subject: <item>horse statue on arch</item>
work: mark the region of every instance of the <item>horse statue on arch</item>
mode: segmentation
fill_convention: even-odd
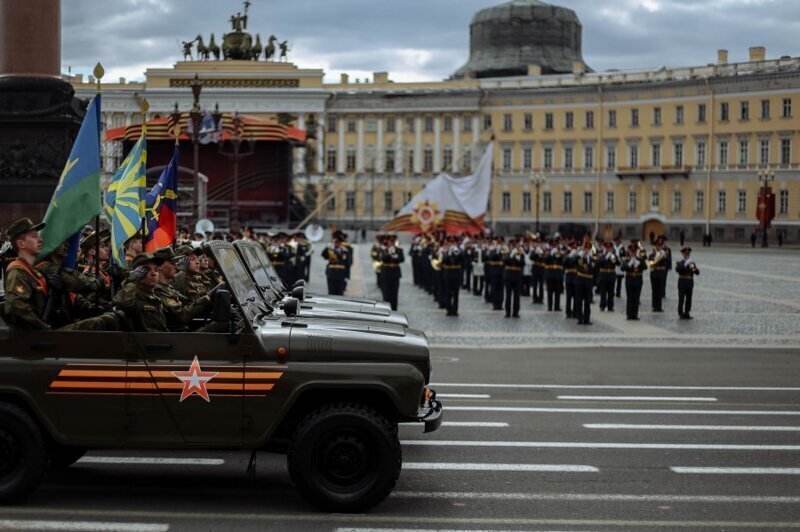
[[[276,49],[275,42],[276,44],[277,38],[274,34],[269,37],[268,45],[264,49],[265,61],[271,61],[275,55]]]
[[[213,32],[210,37],[210,41],[208,45],[208,50],[214,57],[214,59],[218,61],[220,58],[220,48],[215,42],[215,38]]]
[[[257,34],[255,43],[252,47],[250,51],[250,59],[254,61],[258,61],[262,52],[263,48],[260,37],[260,34]]]
[[[205,61],[209,59],[210,53],[209,49],[204,43],[201,35],[198,35],[195,40],[197,41],[197,52],[198,60],[202,60]]]

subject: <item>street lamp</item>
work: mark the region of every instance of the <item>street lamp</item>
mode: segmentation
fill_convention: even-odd
[[[758,203],[758,210],[757,215],[759,220],[762,233],[762,240],[761,247],[764,248],[768,247],[768,240],[767,233],[771,220],[772,213],[769,212],[771,203],[770,199],[771,189],[769,186],[775,179],[774,171],[764,170],[758,173],[759,184],[761,185]]]
[[[546,182],[546,176],[542,174],[535,174],[530,177],[531,182],[535,187],[536,202],[535,207],[535,232],[538,233],[540,232],[540,186]]]
[[[230,142],[232,146],[232,152],[226,152],[224,148],[224,142],[219,142],[219,153],[232,160],[234,168],[233,177],[233,197],[231,213],[229,221],[229,227],[233,223],[239,223],[239,161],[243,158],[252,155],[255,150],[254,142],[250,139],[245,150],[241,150],[243,141],[244,122],[237,112],[235,112],[232,120],[233,130]],[[219,125],[222,119],[222,113],[219,113],[218,106],[214,114],[215,125],[219,130]]]
[[[199,100],[203,84],[196,73],[194,78],[190,84],[193,96],[193,105],[189,114],[192,125],[193,161],[194,184],[193,199],[193,214],[196,220],[204,218],[206,214],[200,206],[199,154],[200,127],[202,123],[203,115],[199,104]]]

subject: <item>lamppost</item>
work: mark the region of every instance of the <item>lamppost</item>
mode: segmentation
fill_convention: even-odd
[[[535,204],[535,232],[538,233],[540,232],[540,186],[546,182],[546,176],[542,174],[535,174],[530,177],[530,181],[535,187],[535,193],[536,197]]]
[[[370,225],[369,229],[374,230],[375,199],[374,193],[375,189],[375,181],[376,165],[375,167],[376,160],[374,156],[370,160],[370,196],[371,200],[370,205]]]
[[[196,73],[190,85],[193,96],[193,105],[189,114],[192,125],[193,161],[194,184],[193,199],[193,214],[196,220],[206,217],[205,209],[201,208],[200,203],[199,153],[200,128],[202,123],[203,115],[200,107],[199,100],[203,84]]]
[[[760,190],[757,209],[757,214],[762,234],[762,240],[761,247],[764,248],[768,247],[768,240],[767,231],[770,226],[771,219],[774,214],[774,197],[769,186],[775,179],[774,171],[765,170],[758,172],[758,177],[760,185]]]
[[[235,112],[232,120],[233,130],[230,141],[232,148],[232,152],[225,151],[225,146],[224,142],[220,142],[218,146],[219,153],[233,161],[233,197],[232,201],[231,214],[229,218],[229,227],[234,223],[239,224],[239,161],[243,158],[252,155],[255,150],[255,144],[252,139],[247,141],[246,149],[242,151],[242,145],[245,141],[242,136],[244,129],[244,122],[237,112]],[[216,129],[219,130],[223,116],[217,105],[215,111],[212,115],[215,122]]]

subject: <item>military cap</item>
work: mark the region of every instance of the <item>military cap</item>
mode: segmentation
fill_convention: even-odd
[[[139,254],[132,260],[131,264],[131,268],[136,268],[145,264],[150,263],[154,263],[159,266],[164,263],[164,259],[157,257],[152,253],[148,252],[144,252]]]
[[[154,251],[153,254],[156,258],[160,259],[164,262],[170,262],[178,260],[184,257],[186,255],[176,253],[171,247],[165,247]]]
[[[35,224],[30,218],[23,218],[14,222],[7,228],[6,233],[8,239],[13,242],[18,237],[30,231],[38,231],[45,227],[44,223]]]
[[[181,257],[185,257],[193,254],[199,257],[204,253],[202,247],[194,247],[191,245],[182,245],[175,250],[175,254]]]
[[[80,247],[81,251],[86,252],[97,244],[98,240],[98,233],[94,232],[88,235],[81,239],[80,243]],[[104,229],[99,232],[99,241],[102,242],[109,240],[111,236],[110,230]]]
[[[681,253],[690,253],[692,252],[692,248],[687,246],[681,249]]]
[[[126,245],[133,240],[139,239],[143,239],[141,230],[140,230],[135,233],[125,240],[124,245]]]

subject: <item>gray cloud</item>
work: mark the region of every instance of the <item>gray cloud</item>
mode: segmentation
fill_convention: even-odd
[[[497,0],[300,0],[293,2],[272,2],[253,0],[250,12],[249,30],[265,39],[272,33],[292,44],[291,59],[303,67],[323,68],[331,81],[344,71],[361,78],[375,71],[389,71],[396,80],[434,80],[446,78],[469,58],[469,22],[477,10],[501,3]],[[800,31],[800,2],[794,0],[560,0],[557,4],[574,9],[583,23],[583,58],[596,70],[696,65],[714,62],[717,48],[729,48],[732,61],[745,60],[748,46],[766,45],[769,57],[800,54],[796,36]],[[228,16],[241,9],[240,1],[183,0],[62,0],[62,56],[64,71],[71,65],[73,72],[88,72],[99,59],[111,77],[123,75],[131,79],[142,79],[146,67],[169,66],[180,58],[179,41],[215,33],[218,40],[229,27]]]

